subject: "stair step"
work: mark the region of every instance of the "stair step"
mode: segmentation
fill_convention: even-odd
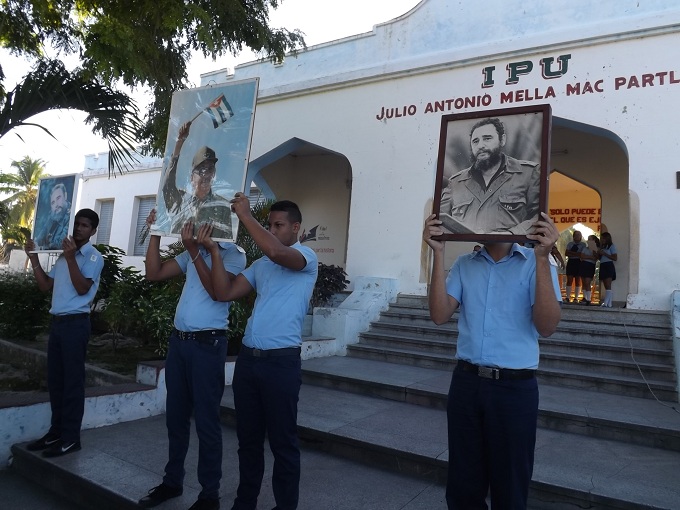
[[[303,443],[351,460],[439,482],[445,481],[448,455],[445,411],[363,395],[356,395],[304,383],[301,390],[298,416],[299,434]],[[645,504],[650,508],[669,508],[680,499],[680,487],[676,482],[676,472],[680,467],[680,453],[540,428],[537,434],[536,458],[530,498],[530,508],[561,508],[567,502],[575,507],[630,508]],[[223,402],[222,415],[225,423],[234,424],[233,399],[228,391]],[[635,479],[635,491],[630,490],[630,479]],[[630,457],[637,460],[633,463],[629,462]]]
[[[680,408],[677,403],[660,402],[650,399],[607,394],[583,389],[552,385],[540,382],[539,424],[553,430],[591,435],[605,439],[623,440],[646,446],[655,446],[680,451],[680,417],[674,408]],[[445,409],[452,372],[349,357],[332,357],[303,362],[303,382],[328,388],[441,409]]]
[[[673,334],[669,315],[655,317],[650,321],[646,320],[642,322],[636,320],[634,316],[621,317],[597,317],[597,313],[586,316],[576,316],[565,313],[563,308],[563,314],[558,328],[587,328],[604,332],[637,335],[654,334],[669,337]],[[400,308],[396,308],[391,304],[389,310],[381,312],[379,324],[402,325],[412,324],[417,325],[433,325],[428,310]],[[454,313],[453,317],[444,325],[454,329],[458,321],[458,314]]]

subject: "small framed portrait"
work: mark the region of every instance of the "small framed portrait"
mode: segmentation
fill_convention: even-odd
[[[442,117],[433,210],[441,221],[445,234],[440,237],[445,241],[471,241],[475,242],[496,241],[521,243],[527,241],[526,234],[531,233],[531,226],[547,208],[551,121],[550,105],[532,106],[447,115]]]
[[[44,177],[39,181],[32,237],[38,252],[51,252],[62,251],[62,242],[72,231],[75,213],[74,199],[77,193],[79,179],[77,174],[55,177]]]
[[[213,227],[212,238],[221,241],[234,241],[237,235],[238,219],[232,212],[230,201],[236,192],[243,192],[245,188],[259,80],[252,79],[213,86],[178,91],[173,94],[163,171],[156,200],[156,222],[151,231],[170,236],[181,237],[182,229],[187,222],[193,222],[194,234],[203,223],[210,223]]]

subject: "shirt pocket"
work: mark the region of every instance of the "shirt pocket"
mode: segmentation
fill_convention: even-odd
[[[526,209],[526,198],[523,194],[517,193],[499,194],[499,208],[504,212],[511,214],[515,216]]]
[[[451,194],[451,217],[462,217],[466,215],[468,210],[474,199],[474,196],[464,187],[461,189],[454,189]]]

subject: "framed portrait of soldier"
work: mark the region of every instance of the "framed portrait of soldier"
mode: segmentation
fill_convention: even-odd
[[[433,210],[441,221],[445,233],[440,239],[447,241],[482,241],[525,242],[532,225],[547,208],[551,121],[550,105],[531,106],[447,115],[442,117]]]
[[[255,78],[221,85],[184,90],[173,93],[163,168],[156,200],[156,223],[151,229],[154,233],[169,236],[180,237],[184,225],[191,221],[195,233],[202,224],[209,223],[213,226],[212,238],[219,241],[235,241],[238,228],[238,218],[231,212],[230,201],[236,192],[244,192],[246,180],[259,80]]]
[[[78,173],[56,177],[44,177],[39,180],[34,217],[34,225],[32,235],[37,252],[51,252],[62,251],[62,241],[72,232],[75,214],[74,199],[77,193],[79,178]]]

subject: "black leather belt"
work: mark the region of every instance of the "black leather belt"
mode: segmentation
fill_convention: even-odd
[[[464,360],[458,360],[456,368],[458,370],[474,373],[480,377],[498,380],[515,380],[530,379],[536,376],[536,370],[528,369],[509,369],[479,366]]]
[[[264,350],[247,347],[242,345],[240,350],[240,354],[247,356],[254,357],[276,357],[281,356],[300,355],[301,351],[301,347],[272,349]]]
[[[73,321],[75,320],[89,318],[90,314],[85,312],[80,313],[61,315],[52,315],[52,322],[62,322]]]
[[[190,341],[196,341],[200,343],[211,345],[217,345],[219,337],[226,337],[226,330],[204,330],[189,332],[182,331],[175,329],[175,333],[181,340]]]

